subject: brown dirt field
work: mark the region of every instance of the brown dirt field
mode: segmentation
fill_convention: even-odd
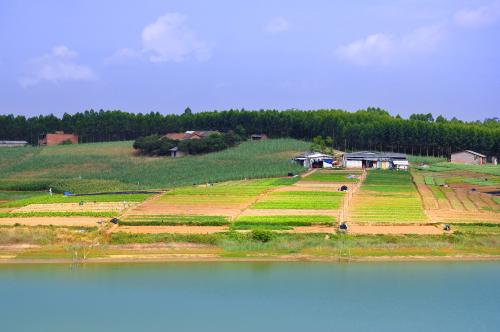
[[[309,210],[305,209],[301,210],[295,209],[247,209],[241,213],[240,216],[269,216],[292,215],[328,215],[337,216],[339,211],[337,210]]]
[[[481,196],[485,195],[478,192],[468,192],[468,198],[474,203],[477,208],[477,209],[482,210],[483,207],[490,207],[488,203],[484,200],[483,200]]]
[[[91,227],[98,226],[98,221],[107,220],[107,218],[85,217],[24,217],[22,218],[0,218],[0,225],[13,225],[18,224],[30,226],[46,225],[63,226],[82,226]]]
[[[483,202],[484,202],[490,207],[494,210],[499,209],[500,207],[497,203],[494,202],[491,195],[482,193],[481,192],[480,196]]]
[[[469,198],[467,194],[467,191],[462,189],[456,189],[455,192],[458,198],[461,202],[465,209],[469,211],[478,211],[477,207],[476,206]]]
[[[452,209],[461,211],[465,211],[465,209],[463,205],[458,198],[455,192],[453,191],[444,191],[444,193],[451,205]]]
[[[349,224],[348,233],[351,234],[364,234],[373,235],[377,234],[396,235],[414,234],[423,235],[437,235],[445,233],[441,228],[435,226],[427,225],[392,225],[382,226]]]
[[[427,185],[423,184],[417,184],[417,188],[422,200],[424,205],[424,209],[438,209],[439,207],[438,202],[435,198],[432,192],[428,187]]]
[[[211,234],[220,232],[224,232],[228,230],[228,226],[121,226],[114,230],[116,232],[120,232],[138,234],[160,234],[164,233],[177,234]]]
[[[464,223],[474,223],[481,222],[496,223],[500,223],[500,214],[492,212],[484,211],[471,212],[471,211],[444,210],[443,210],[428,210],[427,213],[432,222],[444,222],[451,223],[455,222]]]

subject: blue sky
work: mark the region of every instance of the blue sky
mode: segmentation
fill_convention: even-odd
[[[438,114],[470,120],[499,116],[500,94],[500,0],[338,1],[271,1],[179,1],[157,0],[127,1],[110,0],[104,1],[17,1],[1,0],[0,6],[0,113],[29,115],[73,113],[87,109],[119,109],[131,112],[181,113],[187,105],[195,111],[236,108],[255,109],[265,108],[288,109],[340,108],[352,111],[370,106],[383,107],[391,113],[406,116],[417,112]]]

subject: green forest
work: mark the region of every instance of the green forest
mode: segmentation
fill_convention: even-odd
[[[0,140],[25,140],[35,145],[40,134],[60,130],[77,133],[82,143],[127,140],[133,140],[141,136],[160,135],[170,132],[182,132],[186,130],[217,130],[223,132],[233,130],[239,133],[263,133],[272,138],[288,137],[306,140],[312,140],[315,136],[333,137],[333,145],[336,149],[348,151],[355,150],[373,150],[405,152],[414,155],[446,156],[456,151],[470,149],[489,155],[500,155],[500,121],[496,118],[481,121],[467,122],[456,119],[447,119],[441,116],[435,118],[430,114],[413,114],[407,119],[397,116],[393,116],[379,108],[370,108],[353,112],[336,109],[312,110],[261,110],[257,111],[239,110],[215,111],[194,113],[188,108],[181,114],[170,114],[164,115],[157,112],[145,113],[129,113],[117,110],[107,111],[102,110],[98,111],[91,110],[70,115],[66,113],[60,118],[53,115],[30,117],[7,115],[0,115]]]

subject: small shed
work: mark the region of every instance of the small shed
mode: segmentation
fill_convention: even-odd
[[[250,137],[252,141],[256,141],[269,139],[267,138],[269,137],[265,134],[252,134]]]
[[[3,147],[22,147],[28,145],[28,142],[26,141],[16,141],[4,140],[0,140],[0,148]]]
[[[180,157],[185,155],[185,153],[179,150],[178,146],[174,147],[170,149],[169,148],[170,156],[173,157]]]
[[[453,163],[457,163],[474,164],[479,165],[486,164],[486,156],[484,155],[471,150],[467,150],[459,152],[458,152],[451,154],[451,162]]]
[[[42,135],[38,141],[38,145],[43,145],[50,146],[62,144],[66,142],[71,142],[71,144],[78,144],[78,136],[74,134],[70,133],[66,133],[63,131],[57,131],[53,133],[49,133]]]
[[[333,156],[317,152],[305,152],[298,155],[294,158],[294,161],[305,167],[310,168],[329,168],[333,167],[334,156]]]

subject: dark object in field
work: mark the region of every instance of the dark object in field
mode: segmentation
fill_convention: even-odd
[[[343,184],[340,188],[340,191],[347,191],[348,190],[348,186],[344,185]]]
[[[348,227],[346,223],[341,223],[339,226],[339,230],[343,231],[347,231],[348,229]]]
[[[117,218],[113,218],[109,221],[114,224],[118,224],[119,223],[119,219]]]
[[[471,191],[474,192],[476,191],[476,188],[471,188]]]
[[[451,226],[449,224],[445,224],[443,228],[445,231],[450,231],[451,230]]]
[[[290,172],[288,173],[288,177],[293,177],[294,175],[294,173]]]
[[[83,206],[84,205],[84,201],[80,201],[79,204],[79,206]]]

